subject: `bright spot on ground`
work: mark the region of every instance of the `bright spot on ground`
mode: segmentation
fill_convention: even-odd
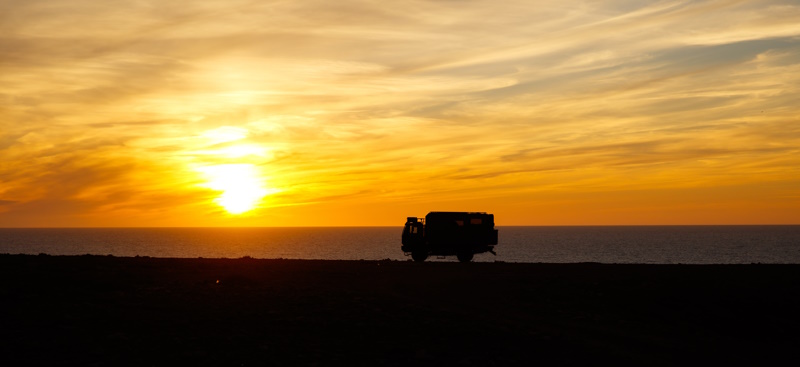
[[[256,208],[265,196],[278,191],[279,190],[267,188],[264,181],[255,165],[249,164],[225,164],[221,165],[209,166],[198,168],[206,177],[207,183],[202,186],[222,192],[214,201],[228,212],[232,214],[241,214],[247,212]]]

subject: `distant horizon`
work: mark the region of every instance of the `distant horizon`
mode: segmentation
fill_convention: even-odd
[[[28,227],[0,227],[0,229],[160,229],[158,228],[168,229],[172,228],[179,229],[193,229],[212,228],[216,229],[279,228],[391,228],[396,227],[402,229],[403,225],[375,225],[353,226],[303,226],[299,225],[293,226],[149,226],[145,227],[139,226],[111,227]],[[505,225],[497,224],[496,228],[511,227],[681,227],[726,226],[800,226],[800,223],[792,223],[788,224],[776,223],[767,223],[763,224],[586,224],[572,225],[568,224],[558,225]]]

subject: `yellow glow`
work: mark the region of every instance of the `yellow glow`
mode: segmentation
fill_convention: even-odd
[[[261,146],[255,145],[239,145],[230,147],[220,149],[217,154],[232,158],[239,158],[247,156],[255,156],[262,157],[266,156],[269,149]]]
[[[240,140],[246,137],[248,133],[248,130],[238,127],[225,126],[205,132],[201,135],[213,143],[221,143],[233,141]]]
[[[213,156],[225,158],[232,158],[255,157],[262,158],[269,157],[271,149],[269,148],[257,145],[237,144],[239,145],[210,150],[198,150],[193,152],[192,154]]]
[[[241,214],[255,209],[265,196],[277,190],[265,188],[263,179],[259,177],[256,166],[250,164],[226,164],[220,165],[201,167],[199,170],[204,173],[208,181],[204,186],[222,192],[214,201],[228,212],[232,214]]]

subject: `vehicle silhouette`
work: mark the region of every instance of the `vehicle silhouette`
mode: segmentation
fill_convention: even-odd
[[[460,262],[470,262],[475,254],[489,252],[496,255],[493,249],[498,242],[498,231],[494,226],[494,215],[481,212],[430,212],[424,218],[408,217],[402,233],[402,251],[407,255],[411,255],[414,261],[420,262],[424,261],[430,256],[456,256]]]

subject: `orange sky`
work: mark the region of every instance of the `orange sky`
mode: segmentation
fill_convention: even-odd
[[[406,217],[436,210],[494,212],[498,225],[668,224],[800,224],[800,3],[793,1],[405,1],[391,4],[384,1],[142,1],[52,0],[0,2],[0,227],[121,226],[249,226],[402,225]]]

